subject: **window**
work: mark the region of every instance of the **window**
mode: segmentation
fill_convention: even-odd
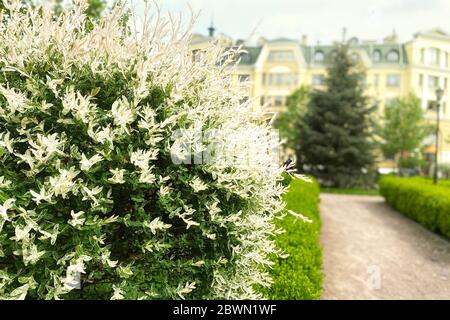
[[[239,58],[242,63],[251,63],[252,59],[251,55],[247,52],[242,52],[241,54],[240,52]]]
[[[399,60],[399,52],[396,50],[392,50],[388,52],[387,56],[387,60],[390,62],[398,62]]]
[[[430,48],[429,51],[429,55],[428,60],[429,64],[434,65],[439,65],[439,49],[435,48]]]
[[[297,79],[297,75],[293,73],[290,73],[286,75],[286,84],[289,86],[293,85],[296,86],[298,81]]]
[[[382,54],[380,50],[375,50],[373,53],[373,61],[376,62],[380,62],[382,59]]]
[[[268,85],[271,86],[275,85],[276,86],[282,86],[287,85],[285,86],[297,85],[298,81],[298,79],[297,74],[293,73],[269,73],[268,76]],[[266,84],[265,80],[263,80],[263,84]]]
[[[198,48],[197,50],[193,50],[192,53],[192,61],[196,63],[199,63],[201,59],[201,52]]]
[[[354,54],[353,52],[350,56],[350,58],[353,64],[355,64],[359,62],[359,54],[358,54],[354,52]]]
[[[396,87],[400,86],[400,75],[395,74],[391,74],[389,75],[388,75],[386,79],[387,79],[386,84],[387,86],[392,87]]]
[[[241,100],[240,98],[240,104],[244,104],[249,101],[250,98],[248,96],[244,96]]]
[[[266,102],[265,96],[261,96],[260,99],[260,105],[263,106]]]
[[[437,88],[439,85],[439,78],[435,76],[430,76],[429,79],[428,84],[430,89],[431,88]]]
[[[423,86],[423,74],[420,74],[419,77],[419,86]]]
[[[287,51],[286,54],[286,60],[289,61],[294,61],[295,59],[294,52],[292,51]]]
[[[436,111],[437,102],[434,100],[429,100],[427,106],[428,110],[431,110]]]
[[[268,60],[270,62],[287,62],[294,61],[295,59],[294,52],[291,50],[274,50],[269,53]]]
[[[323,84],[324,82],[324,75],[316,74],[312,76],[312,85],[319,86]]]
[[[262,84],[265,85],[266,85],[266,73],[263,73],[262,76]]]
[[[435,100],[429,100],[427,106],[428,110],[435,111],[436,113],[437,107],[437,103],[439,103]],[[441,114],[445,114],[446,112],[446,104],[445,102],[441,102],[440,105],[440,110]]]
[[[250,79],[250,75],[248,74],[242,74],[238,75],[238,78],[239,82],[248,82]]]
[[[283,105],[284,104],[283,101],[284,100],[282,96],[275,96],[274,99],[274,106],[279,107]]]
[[[325,56],[323,52],[321,51],[316,51],[314,55],[314,61],[318,63],[320,63],[324,62]]]
[[[276,85],[279,86],[283,85],[284,83],[284,74],[279,73],[277,74],[276,75]]]

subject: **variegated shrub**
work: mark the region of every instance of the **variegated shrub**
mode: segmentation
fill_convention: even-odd
[[[88,28],[84,12],[86,3],[80,0],[60,16],[55,17],[50,6],[23,8],[20,0],[5,1],[6,11],[0,13],[0,299],[59,299],[212,299],[261,298],[254,287],[271,284],[267,271],[270,255],[279,253],[270,239],[276,231],[272,223],[274,216],[284,208],[279,196],[285,191],[280,182],[281,168],[268,151],[279,143],[271,135],[270,125],[259,121],[262,116],[251,107],[251,101],[244,102],[242,88],[235,86],[227,75],[226,67],[240,52],[222,54],[220,46],[213,45],[203,52],[201,61],[193,58],[189,48],[190,34],[180,29],[181,22],[148,13],[136,31],[131,16],[127,27],[124,19],[125,7],[119,4]],[[240,161],[176,162],[182,146],[190,145],[197,155],[212,145],[228,144],[227,135],[191,135],[189,130],[237,130],[242,140],[234,140],[233,148],[226,148],[226,158]],[[245,146],[245,133],[252,133],[251,153]]]

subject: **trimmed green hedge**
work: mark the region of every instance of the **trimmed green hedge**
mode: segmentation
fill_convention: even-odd
[[[271,275],[274,280],[274,284],[266,293],[270,299],[277,300],[308,300],[319,299],[322,291],[322,254],[319,242],[320,229],[319,202],[319,187],[317,182],[309,183],[296,179],[291,181],[289,192],[283,197],[287,203],[287,209],[300,213],[314,221],[311,223],[307,223],[289,214],[282,220],[277,220],[277,226],[285,230],[286,232],[276,237],[277,245],[285,250],[289,257],[285,259],[276,259],[274,267],[271,271]]]
[[[422,178],[402,178],[391,176],[386,176],[381,178],[379,183],[381,195],[385,198],[388,204],[400,212],[418,222],[429,229],[450,238],[450,190],[448,182],[444,181],[435,187],[430,180]]]

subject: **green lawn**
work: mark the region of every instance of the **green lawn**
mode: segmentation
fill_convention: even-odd
[[[283,197],[287,203],[287,209],[297,212],[312,220],[312,223],[307,223],[289,213],[283,220],[277,220],[277,226],[287,231],[277,236],[276,241],[278,246],[284,249],[290,256],[285,259],[276,259],[274,268],[270,271],[275,283],[266,293],[270,299],[279,299],[304,300],[319,299],[322,291],[322,257],[321,248],[319,242],[320,229],[319,202],[319,185],[315,182],[309,183],[296,179],[291,182],[289,192]]]
[[[369,189],[349,188],[321,188],[321,193],[345,194],[354,195],[371,195],[376,196],[380,195],[379,190],[375,189]]]

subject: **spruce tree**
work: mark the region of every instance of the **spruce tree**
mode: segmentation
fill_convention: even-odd
[[[316,89],[312,91],[305,115],[299,126],[299,140],[296,149],[299,169],[318,178],[321,183],[326,186],[339,187],[362,186],[368,183],[369,174],[372,170],[374,161],[371,118],[374,107],[364,93],[364,83],[365,73],[360,69],[358,64],[350,58],[347,44],[337,44],[335,53],[328,67],[323,89]]]

